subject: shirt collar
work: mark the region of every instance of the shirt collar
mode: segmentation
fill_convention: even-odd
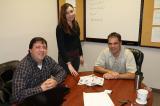
[[[29,52],[27,56],[30,62],[37,66],[38,64],[37,63],[32,57],[30,53]],[[46,60],[46,57],[45,57],[42,62],[42,66],[45,62]]]

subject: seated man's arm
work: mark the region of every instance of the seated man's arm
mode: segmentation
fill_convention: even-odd
[[[101,66],[94,66],[94,71],[97,72],[105,74],[102,76],[106,79],[118,79],[119,75],[119,73],[105,68]]]
[[[104,68],[100,66],[94,66],[94,71],[100,73],[107,73],[107,70]]]
[[[112,71],[113,70],[105,69],[104,67],[100,66],[94,66],[94,71],[100,73],[108,73]]]
[[[94,71],[97,72],[105,74],[102,76],[106,79],[118,79],[120,77],[118,72],[113,71],[105,68],[101,66],[94,66]]]
[[[56,64],[55,60],[52,60],[52,67],[51,71],[52,69],[51,75],[52,73],[52,79],[56,80],[57,82],[57,84],[59,84],[63,81],[64,81],[67,74],[65,70],[64,71],[63,67],[61,67],[57,62]]]
[[[103,68],[105,67],[99,66],[94,66],[94,71],[97,72],[105,74],[104,75],[103,74],[104,78],[109,79],[134,79],[135,77],[135,73],[128,72],[124,73],[120,73],[107,69]]]
[[[135,74],[134,71],[127,72],[123,73],[119,73],[112,70],[107,69],[101,66],[94,66],[94,71],[99,73],[103,73],[104,75],[102,76],[106,79],[134,79],[135,78]]]
[[[106,79],[134,79],[135,77],[135,73],[128,72],[124,73],[120,73],[112,71],[113,72],[106,73],[102,76]]]
[[[119,74],[118,79],[134,79],[135,77],[135,73],[127,72],[125,73],[123,73]]]
[[[99,55],[97,58],[97,60],[95,62],[94,67],[94,71],[97,72],[102,73],[106,73],[110,71],[112,71],[105,68],[106,64],[105,65],[108,54],[107,56],[108,53],[108,50],[106,49],[104,49]]]

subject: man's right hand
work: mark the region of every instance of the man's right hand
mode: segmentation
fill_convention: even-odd
[[[119,73],[118,72],[110,71],[109,72],[104,74],[103,77],[106,79],[118,79],[119,77]]]
[[[55,87],[56,87],[57,83],[57,81],[53,79],[50,78],[48,79],[41,84],[42,91],[46,91]]]

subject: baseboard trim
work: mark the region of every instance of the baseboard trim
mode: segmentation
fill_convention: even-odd
[[[160,93],[160,89],[154,88],[152,88],[152,91],[158,93]]]

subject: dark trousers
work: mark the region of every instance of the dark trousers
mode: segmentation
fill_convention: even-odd
[[[17,106],[55,106],[51,99],[55,100],[54,99],[52,96],[52,92],[51,94],[52,91],[48,91],[38,94],[35,95],[27,98],[21,103]]]
[[[62,104],[64,100],[64,96],[69,92],[69,88],[63,87],[58,87],[53,89],[52,89],[39,94],[37,94],[33,96],[27,98],[21,103],[17,105],[19,106],[61,106],[61,104]]]
[[[71,63],[75,70],[78,71],[79,70],[80,60],[80,56],[76,56],[78,57],[71,57]],[[58,55],[58,61],[59,65],[60,65],[68,72],[66,73],[70,73],[70,72],[67,65],[64,61],[61,55]]]

